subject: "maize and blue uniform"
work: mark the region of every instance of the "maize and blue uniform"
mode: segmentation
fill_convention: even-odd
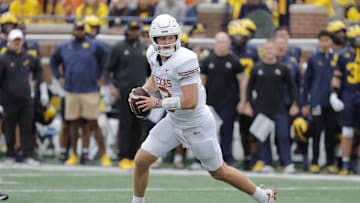
[[[241,139],[244,151],[245,160],[244,165],[244,169],[246,170],[250,169],[250,167],[255,160],[254,157],[250,157],[251,155],[251,150],[250,146],[252,137],[249,130],[251,124],[253,120],[253,118],[243,114],[239,114],[238,119],[238,120],[240,124],[240,129]],[[240,63],[244,68],[245,77],[249,78],[250,77],[250,73],[255,63],[259,62],[259,56],[258,51],[255,47],[247,45],[243,52],[238,52],[234,48],[233,53],[236,59],[238,59]],[[245,98],[240,98],[243,99]]]
[[[342,73],[341,97],[344,103],[343,118],[342,123],[343,121],[343,126],[348,127],[360,127],[360,63],[360,51],[358,48],[355,53],[348,47],[339,53],[338,65],[337,69]]]

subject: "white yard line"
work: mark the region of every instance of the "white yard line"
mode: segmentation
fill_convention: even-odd
[[[64,176],[127,176],[132,175],[132,170],[120,170],[116,167],[107,167],[107,168],[99,166],[75,166],[53,165],[48,165],[48,164],[35,167],[19,164],[14,165],[10,167],[0,164],[0,177],[43,177],[47,176],[51,177]],[[266,174],[262,174],[249,172],[245,172],[246,175],[251,178],[261,178],[295,180],[318,180],[347,181],[360,182],[360,175],[340,176],[336,175],[316,174],[299,173],[295,174],[284,174],[278,173]],[[155,169],[151,171],[151,175],[163,175],[186,176],[209,176],[207,172],[203,170],[196,171],[186,170],[162,169]],[[28,172],[17,172],[18,169],[25,169],[30,171]],[[6,171],[1,171],[4,169],[11,170],[10,172]],[[64,173],[52,173],[54,172],[66,172]]]
[[[94,192],[123,192],[125,193],[132,192],[132,188],[94,188],[90,189],[80,188],[75,189],[2,189],[2,192],[13,193],[41,193],[45,192],[68,193],[73,193]],[[205,192],[228,191],[238,191],[233,188],[229,187],[223,188],[212,187],[194,188],[190,188],[148,188],[147,191],[156,192]],[[359,191],[360,187],[337,187],[339,186],[327,187],[321,186],[317,187],[313,186],[314,187],[284,187],[276,188],[277,191],[306,191],[310,190],[315,191]]]

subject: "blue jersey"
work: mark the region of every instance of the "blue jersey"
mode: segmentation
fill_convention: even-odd
[[[344,48],[339,54],[338,65],[337,69],[342,73],[342,91],[359,92],[360,90],[360,49],[356,49],[356,53],[350,48]]]
[[[329,99],[331,91],[331,80],[333,75],[333,71],[335,70],[338,57],[337,53],[332,52],[328,54],[325,54],[321,52],[313,53],[308,59],[307,66],[304,76],[302,99],[305,105],[310,105],[313,107],[317,106],[326,107],[330,107]]]
[[[339,53],[338,65],[337,69],[342,72],[342,90],[341,88],[342,95],[342,99],[344,103],[343,118],[343,126],[351,127],[360,126],[360,49],[354,50],[351,48],[347,48]]]
[[[255,47],[247,45],[245,49],[241,52],[239,52],[234,49],[232,50],[234,55],[236,59],[238,59],[240,63],[244,68],[245,75],[248,77],[250,76],[250,73],[255,63],[257,63],[259,60],[258,50]]]

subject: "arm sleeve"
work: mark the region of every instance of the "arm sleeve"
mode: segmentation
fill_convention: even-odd
[[[304,77],[303,88],[302,96],[302,100],[304,104],[305,105],[306,105],[310,104],[311,100],[309,93],[310,90],[312,85],[313,77],[313,63],[311,58],[309,58],[307,67],[305,71]]]
[[[60,48],[57,48],[54,53],[50,56],[50,63],[49,61],[50,69],[51,71],[53,76],[58,79],[59,79],[60,75],[59,70],[59,65],[63,63],[63,62],[60,52]]]

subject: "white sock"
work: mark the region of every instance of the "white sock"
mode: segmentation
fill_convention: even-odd
[[[175,154],[173,162],[174,164],[177,163],[184,161],[183,160],[183,156],[179,154]]]
[[[144,203],[145,201],[144,202],[144,197],[139,197],[133,196],[133,198],[132,203]]]
[[[253,199],[260,203],[268,201],[267,200],[267,195],[265,190],[260,188],[261,187],[256,187],[256,190],[252,196]]]

